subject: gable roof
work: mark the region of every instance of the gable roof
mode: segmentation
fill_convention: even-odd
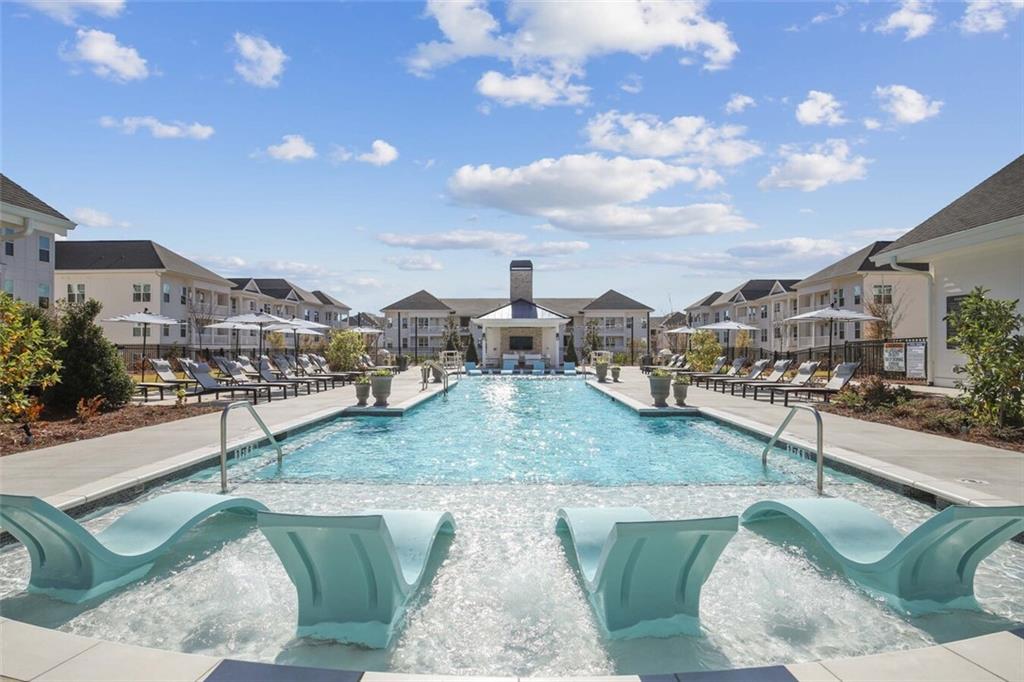
[[[365,312],[360,312],[349,316],[348,320],[349,326],[360,327],[372,327],[383,328],[385,320],[381,317]]]
[[[890,245],[891,241],[875,241],[850,255],[815,273],[797,283],[796,287],[816,282],[861,272],[871,272],[875,271],[892,272],[891,266],[887,265],[878,266],[871,260],[871,256],[875,255]],[[907,264],[907,267],[926,270],[927,264]]]
[[[715,291],[710,294],[698,300],[685,308],[685,310],[711,305],[711,304],[724,294],[720,291]]]
[[[271,297],[283,300],[288,300],[288,295],[294,293],[295,299],[300,302],[319,304],[320,300],[314,294],[283,278],[252,278],[261,292]]]
[[[775,288],[775,284],[778,284],[784,292],[790,292],[794,291],[794,286],[801,280],[797,279],[779,279],[775,281],[772,287],[773,292]]]
[[[548,308],[539,305],[534,302],[521,298],[501,306],[478,317],[477,319],[495,320],[506,319],[562,320],[567,320],[568,317]]]
[[[190,260],[151,240],[101,240],[97,241],[57,241],[54,268],[60,270],[167,270],[233,287],[234,281],[226,279]]]
[[[642,310],[653,311],[653,309],[610,288],[609,290],[586,305],[582,310]]]
[[[450,307],[432,294],[425,290],[421,290],[413,294],[391,304],[381,309],[382,311],[391,310],[453,310]]]
[[[915,244],[979,227],[1024,214],[1024,155],[1021,155],[895,241],[887,245],[881,252],[888,252]]]
[[[73,222],[61,213],[0,172],[0,201],[12,205],[38,212],[64,221]]]
[[[326,305],[330,305],[348,310],[351,308],[339,300],[320,290],[315,290],[311,292],[320,302]]]
[[[657,318],[653,317],[651,319],[651,328],[666,327],[670,327],[672,328],[681,326],[687,323],[687,315],[683,312],[674,312]]]

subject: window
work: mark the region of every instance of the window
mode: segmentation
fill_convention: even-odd
[[[149,337],[151,333],[147,326],[142,324],[134,324],[132,332],[134,337],[143,337],[141,336]]]
[[[775,327],[774,330],[774,338],[779,339],[780,339],[782,335],[782,331],[780,327]]]
[[[533,351],[534,341],[532,336],[509,336],[509,349],[513,351]]]
[[[823,292],[818,295],[818,306],[825,306],[829,304],[828,297],[828,292]]]
[[[407,349],[408,347],[408,338],[402,338],[402,342],[401,345],[403,349]]]
[[[429,338],[424,336],[418,337],[417,342],[417,348],[425,348],[429,346]]]
[[[765,329],[761,329],[761,342],[767,342],[768,340],[768,331],[765,327]]]
[[[198,290],[200,291],[197,291],[197,295],[198,303],[201,304],[205,304],[206,302],[206,292],[202,290]]]
[[[429,328],[430,318],[416,318],[416,326],[420,329],[424,329]]]
[[[760,311],[760,315],[761,319],[767,319],[768,315],[768,307],[765,303],[765,305],[762,305]]]
[[[313,321],[318,323],[320,322],[320,318],[319,311],[313,311]],[[326,313],[327,316],[328,314],[328,322],[330,313]]]
[[[846,323],[840,323],[836,325],[837,327],[838,339],[844,340],[846,335]]]
[[[170,326],[168,325],[162,325],[162,335],[167,338],[170,334]]]
[[[4,250],[5,256],[14,256],[14,240],[5,240],[4,245]],[[14,230],[10,228],[4,228],[4,236],[11,236],[14,234]]]
[[[184,323],[179,325],[179,334],[181,338],[186,338],[187,334],[187,323]]]
[[[45,283],[38,284],[38,307],[46,309],[49,308],[50,302],[50,285]]]
[[[74,285],[69,283],[67,286],[67,301],[70,303],[84,303],[85,299],[85,285],[80,283]]]
[[[842,287],[833,291],[833,300],[837,303],[838,307],[843,307],[845,304],[845,291]]]
[[[886,304],[892,304],[892,285],[873,285],[873,299],[875,304],[883,305]]]
[[[795,325],[791,327],[791,337],[795,339],[798,337],[798,327]]]
[[[862,300],[862,289],[860,285],[855,285],[853,288],[853,304],[857,305],[861,304]]]
[[[171,292],[172,288],[170,284],[166,283],[162,285],[162,302],[169,303],[171,299]]]
[[[188,300],[189,295],[189,291],[188,287],[182,286],[180,293],[180,304],[186,305]]]
[[[401,328],[404,329],[408,329],[408,317],[402,319],[401,324]]]
[[[613,328],[618,326],[618,319],[609,317],[604,319],[604,326],[607,328]]]
[[[854,339],[861,339],[862,331],[862,324],[859,322],[854,322]]]
[[[965,294],[946,297],[946,345],[947,349],[956,349],[958,345],[950,340],[955,336],[957,332],[955,325],[948,317],[958,311],[964,298],[966,298]]]
[[[216,305],[221,306],[227,307],[229,300],[228,294],[222,293],[216,293]]]
[[[249,310],[254,312],[255,310],[256,312],[256,302],[251,300],[249,302]]]
[[[132,302],[150,302],[151,298],[151,284],[133,284]]]
[[[720,312],[716,312],[715,315],[715,322],[717,323],[721,321],[721,314]]]
[[[51,244],[49,236],[38,236],[38,243],[39,249],[38,253],[40,262],[50,262],[50,256]]]
[[[3,291],[9,295],[13,297],[14,293],[14,283],[13,279],[3,279]]]
[[[781,302],[775,302],[773,306],[773,313],[777,315],[781,313]]]

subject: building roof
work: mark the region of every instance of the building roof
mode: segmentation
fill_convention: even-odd
[[[311,292],[320,302],[326,305],[330,305],[348,310],[352,309],[351,308],[339,300],[326,293],[321,290],[315,290]]]
[[[348,320],[349,326],[362,327],[372,327],[383,328],[385,321],[383,318],[366,312],[360,312],[349,316]]]
[[[468,298],[447,298],[439,299],[424,290],[380,309],[383,311],[392,310],[451,310],[464,317],[478,317],[510,303],[509,297]],[[540,306],[551,310],[567,317],[572,317],[581,313],[599,299],[571,297],[559,298],[550,298],[534,297],[533,302]],[[629,309],[652,310],[646,306],[613,291],[607,292],[619,296],[626,301],[631,301],[633,305],[626,308],[590,307],[594,310]]]
[[[1021,155],[898,239],[884,247],[881,252],[887,252],[952,234],[972,229],[1024,214],[1024,155]]]
[[[235,283],[215,273],[151,240],[101,240],[97,241],[55,241],[55,270],[166,270],[230,286]]]
[[[61,213],[0,172],[0,200],[4,203],[35,211],[64,221],[73,222]]]
[[[685,308],[687,310],[710,305],[724,294],[720,291],[715,291],[710,294],[700,299]]]
[[[886,265],[878,266],[871,260],[871,256],[875,255],[890,245],[891,241],[875,241],[850,255],[836,262],[800,281],[795,285],[798,287],[812,283],[854,274],[860,272],[872,272],[876,271],[893,272],[892,266]],[[927,265],[908,264],[907,267],[912,267],[916,269],[927,270]]]
[[[283,300],[287,299],[288,295],[293,292],[299,301],[317,304],[321,303],[318,297],[312,293],[285,279],[281,278],[252,278],[262,293],[275,298]]]
[[[643,310],[652,311],[653,309],[610,288],[609,290],[586,305],[582,310]]]
[[[381,309],[385,311],[388,310],[451,310],[451,308],[426,290],[421,290]]]
[[[512,260],[510,263],[510,270],[533,270],[533,265],[531,260]]]
[[[651,328],[668,327],[673,328],[687,324],[687,315],[683,312],[673,312],[667,315],[656,317],[651,317]]]
[[[775,280],[783,289],[786,292],[791,292],[795,290],[795,285],[801,280],[797,279],[779,279]]]
[[[568,317],[531,301],[524,299],[518,299],[501,306],[478,317],[478,319],[493,320],[521,319],[526,320],[568,320]]]

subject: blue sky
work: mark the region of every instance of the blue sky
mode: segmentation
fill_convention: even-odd
[[[358,309],[372,311],[422,287],[442,296],[504,296],[509,258],[530,257],[538,267],[535,289],[540,296],[587,296],[615,287],[663,312],[751,277],[801,277],[858,247],[903,233],[1023,151],[1021,2],[869,3],[626,3],[601,5],[526,3],[172,3],[99,1],[2,3],[2,168],[6,174],[81,223],[73,239],[153,239],[226,275],[285,276],[308,288],[323,288]]]

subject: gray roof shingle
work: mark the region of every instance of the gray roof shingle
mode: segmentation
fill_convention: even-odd
[[[0,201],[23,208],[31,210],[63,220],[71,222],[67,217],[0,172]]]
[[[720,291],[715,291],[710,294],[696,301],[684,309],[688,310],[704,306],[709,306],[724,294]]]
[[[56,270],[152,270],[163,269],[231,286],[233,282],[151,240],[100,240],[96,241],[55,241],[56,252],[54,261]]]
[[[429,292],[425,290],[421,290],[380,309],[383,311],[392,310],[451,310],[451,308],[439,299]]]
[[[827,280],[860,272],[870,272],[877,271],[890,272],[894,270],[888,265],[878,266],[871,260],[871,256],[876,255],[893,242],[886,241],[876,241],[798,282],[796,286],[804,285],[820,281]],[[927,269],[926,265],[907,264],[911,267],[919,269]]]
[[[314,290],[312,293],[320,302],[326,305],[330,305],[346,309],[350,309],[350,306],[348,306],[339,300],[326,293],[321,290]]]
[[[653,309],[610,288],[609,290],[589,303],[583,310],[642,310],[653,311]]]

